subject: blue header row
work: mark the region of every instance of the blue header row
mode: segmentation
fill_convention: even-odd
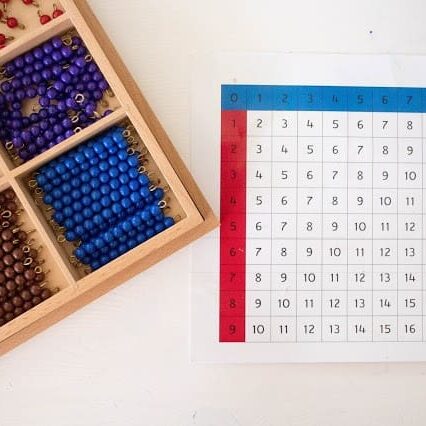
[[[222,110],[274,110],[279,111],[283,110],[316,111],[380,112],[407,112],[422,113],[426,112],[426,89],[420,88],[410,88],[335,86],[284,86],[254,85],[222,85]]]

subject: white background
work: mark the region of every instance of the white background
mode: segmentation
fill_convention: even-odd
[[[0,359],[0,425],[124,425],[169,426],[192,425],[233,426],[300,425],[331,426],[338,425],[423,426],[426,422],[426,364],[215,366],[189,364],[189,314],[190,252],[187,248],[77,313]],[[374,53],[426,53],[425,0],[290,0],[263,1],[225,0],[91,0],[90,2],[181,154],[188,160],[190,148],[190,77],[194,53],[225,51],[302,51]]]

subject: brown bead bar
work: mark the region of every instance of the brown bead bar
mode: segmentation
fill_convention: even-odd
[[[0,327],[52,296],[52,291],[44,286],[45,274],[41,269],[38,259],[39,252],[30,246],[27,233],[17,225],[19,213],[18,205],[15,194],[11,188],[0,193],[0,214],[3,219],[0,235]]]

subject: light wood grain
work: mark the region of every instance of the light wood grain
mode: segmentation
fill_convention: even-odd
[[[37,237],[46,248],[48,257],[53,260],[54,280],[61,282],[60,291],[53,297],[0,329],[0,353],[6,352],[57,321],[179,249],[217,226],[218,222],[207,202],[164,131],[97,20],[84,0],[62,0],[62,5],[67,13],[50,25],[41,28],[27,37],[23,36],[0,54],[0,64],[54,36],[74,28],[83,39],[110,84],[120,107],[114,112],[65,141],[23,165],[14,167],[4,150],[0,154],[0,171],[4,176],[0,178],[0,188],[9,186],[14,189],[25,211],[28,221],[37,230]],[[96,271],[85,276],[69,262],[70,251],[60,244],[43,211],[33,198],[27,184],[30,174],[44,164],[116,124],[131,121],[138,136],[149,152],[151,164],[161,179],[163,185],[168,184],[173,201],[171,214],[178,213],[180,219],[174,226],[135,248]]]

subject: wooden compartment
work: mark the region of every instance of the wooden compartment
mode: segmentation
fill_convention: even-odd
[[[35,0],[30,4],[26,4],[22,1],[12,0],[5,4],[1,4],[1,9],[3,13],[3,18],[14,17],[19,21],[19,26],[10,29],[6,23],[0,23],[0,32],[13,37],[13,40],[8,41],[4,49],[7,49],[11,46],[20,41],[25,41],[35,37],[36,34],[43,28],[54,24],[58,20],[65,18],[65,10],[61,1],[51,0]],[[43,25],[40,20],[40,15],[48,15],[51,19],[51,21]],[[55,9],[64,13],[59,17],[59,12],[55,14],[56,18],[53,18],[53,13]]]
[[[10,48],[0,58],[0,66],[6,64],[17,56],[25,53],[37,47],[42,47],[44,42],[51,40],[54,37],[58,37],[71,40],[74,35],[82,38],[68,17],[65,14],[45,27],[38,30],[37,37],[32,38],[24,43],[20,42]],[[98,116],[97,121],[87,126],[89,127],[104,119],[103,115],[107,110],[114,111],[120,108],[120,103],[112,90],[109,87],[104,93],[103,98],[97,102],[96,115]],[[0,143],[0,154],[3,158],[8,168],[12,169],[22,164],[25,164],[23,160],[19,158],[10,140],[2,140]],[[33,112],[37,112],[42,108],[39,104],[40,95],[38,95],[34,98],[25,100],[22,105],[22,111],[27,117]],[[69,115],[69,117],[74,123],[73,128],[76,134],[84,126],[79,121],[79,114]],[[9,80],[0,75],[0,84]],[[92,55],[89,48],[89,60],[92,61]],[[70,137],[59,143],[67,143]],[[34,143],[34,136],[32,141]]]
[[[51,298],[0,328],[0,353],[6,352],[57,321],[182,247],[216,227],[218,222],[211,209],[130,75],[97,20],[84,0],[61,0],[61,6],[66,13],[43,27],[36,26],[0,51],[0,65],[53,37],[71,30],[78,32],[108,82],[115,96],[116,106],[114,112],[22,165],[14,166],[5,151],[0,151],[0,188],[11,187],[15,192],[25,212],[25,221],[35,229],[49,264],[49,283],[60,290]],[[124,123],[132,125],[139,144],[147,149],[149,160],[148,168],[168,189],[166,196],[169,204],[168,215],[179,219],[174,225],[100,268],[90,273],[70,262],[71,246],[59,242],[54,229],[49,222],[49,213],[34,197],[28,182],[36,170],[52,160],[116,125]]]

